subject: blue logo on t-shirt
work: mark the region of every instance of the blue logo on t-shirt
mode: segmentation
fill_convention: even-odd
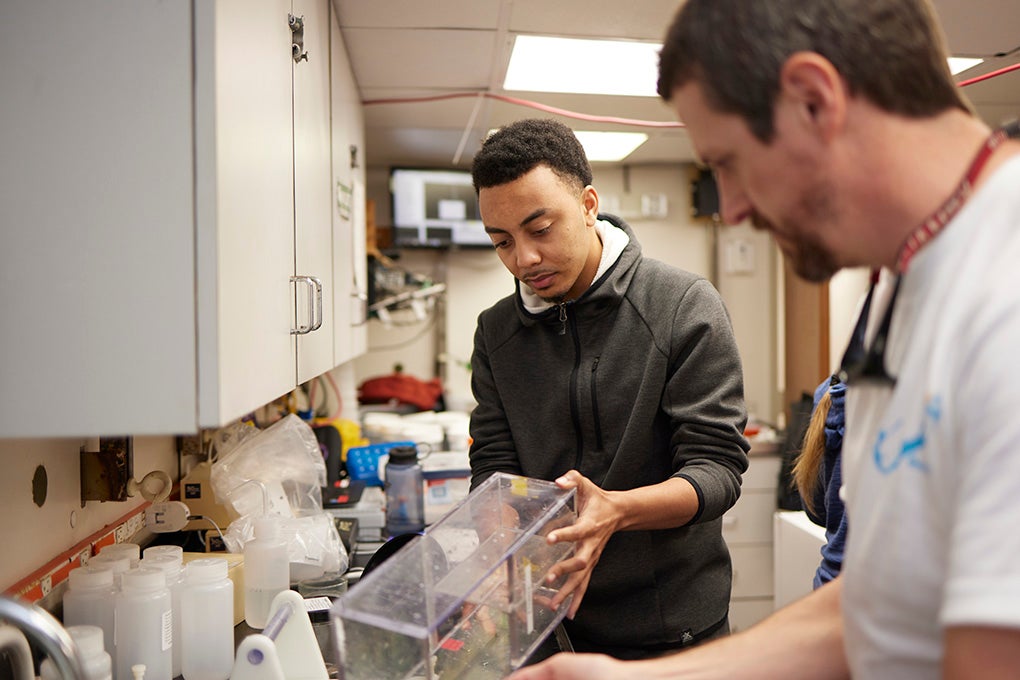
[[[897,420],[889,429],[883,429],[878,433],[873,453],[874,462],[880,472],[887,475],[894,473],[902,463],[924,472],[928,472],[928,466],[921,456],[926,441],[928,424],[938,423],[941,416],[941,398],[937,396],[929,399],[925,405],[924,414],[919,433],[915,436],[910,438],[903,438],[898,451],[894,451],[897,446],[888,444],[887,440],[901,428],[903,420]]]

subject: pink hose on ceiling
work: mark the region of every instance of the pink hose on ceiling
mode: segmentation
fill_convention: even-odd
[[[543,104],[529,100],[487,92],[458,92],[417,97],[372,99],[361,102],[364,106],[387,104],[420,103],[470,97],[481,97],[532,108],[548,113],[586,121],[657,128],[684,128],[684,123],[664,121],[655,121],[586,114]],[[990,79],[1020,69],[1020,62],[958,83],[958,87],[963,87]]]

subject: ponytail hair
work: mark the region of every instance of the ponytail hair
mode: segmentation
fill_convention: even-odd
[[[824,426],[831,403],[831,397],[827,388],[821,397],[812,414],[805,434],[803,443],[791,473],[794,485],[797,489],[805,509],[815,515],[814,500],[821,478],[820,471],[824,458],[825,450],[825,437]]]

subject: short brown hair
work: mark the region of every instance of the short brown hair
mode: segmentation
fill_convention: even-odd
[[[773,113],[782,65],[796,51],[812,51],[828,59],[844,78],[852,94],[863,96],[884,111],[917,118],[933,116],[952,107],[972,113],[972,108],[956,86],[948,68],[944,37],[929,0],[687,0],[680,8],[668,32],[660,54],[658,94],[668,102],[675,88],[697,79],[713,109],[742,116],[757,139],[768,144],[774,134]]]

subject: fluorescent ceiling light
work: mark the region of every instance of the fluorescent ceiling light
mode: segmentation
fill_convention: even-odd
[[[625,158],[647,140],[647,134],[634,132],[573,131],[581,144],[589,161],[618,161]],[[490,129],[486,136],[491,136],[498,129]]]
[[[531,35],[517,35],[515,41],[503,86],[506,90],[657,97],[658,55],[662,44],[635,41],[592,40]],[[982,58],[949,57],[948,62],[953,76],[984,62]]]
[[[505,90],[641,96],[656,97],[659,44],[646,42],[572,39],[530,35],[517,35],[504,82]]]
[[[625,158],[647,140],[647,134],[634,132],[575,131],[575,135],[583,146],[589,161],[619,161]]]
[[[955,75],[967,70],[983,62],[984,60],[980,58],[949,57],[948,60],[950,70],[953,75]]]

